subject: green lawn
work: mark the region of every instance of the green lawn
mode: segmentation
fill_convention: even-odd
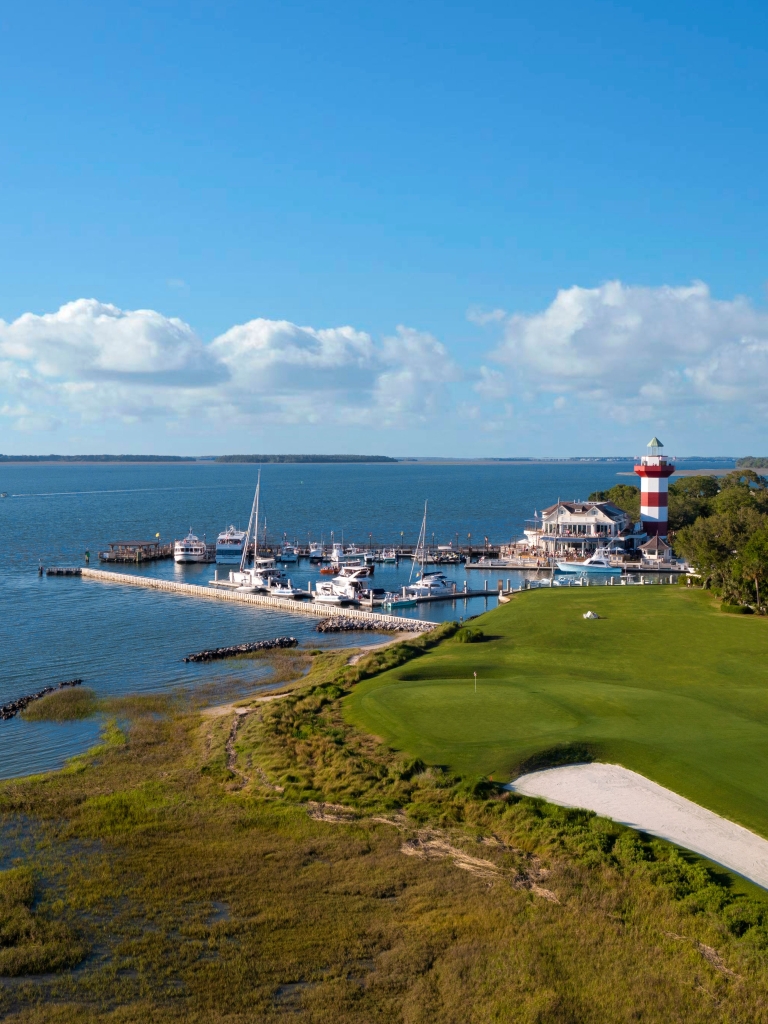
[[[466,774],[508,779],[523,759],[562,743],[586,743],[596,750],[600,760],[621,764],[768,837],[768,619],[724,614],[709,593],[662,586],[527,592],[472,623],[494,639],[476,645],[449,640],[432,652],[357,686],[345,702],[347,719],[399,749]],[[600,621],[583,620],[587,609],[598,612]],[[473,670],[479,674],[474,694]]]

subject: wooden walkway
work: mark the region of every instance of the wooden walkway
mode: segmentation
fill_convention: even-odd
[[[287,611],[294,613],[325,618],[340,616],[367,621],[377,621],[395,624],[413,622],[414,629],[435,628],[439,623],[418,619],[410,620],[404,617],[377,613],[360,609],[320,604],[310,601],[298,601],[261,594],[246,593],[206,586],[183,583],[156,578],[84,567],[81,574],[84,579],[92,579],[104,582],[135,586],[192,596],[243,603]]]

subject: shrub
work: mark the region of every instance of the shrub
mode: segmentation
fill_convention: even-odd
[[[455,635],[456,641],[460,643],[473,643],[482,642],[484,638],[482,630],[469,627],[462,627]]]
[[[721,605],[721,611],[732,614],[754,614],[754,609],[748,605],[741,605],[728,602],[723,602]]]

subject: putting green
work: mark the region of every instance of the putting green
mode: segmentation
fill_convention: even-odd
[[[492,775],[496,780],[508,779],[521,760],[560,744],[578,742],[594,745],[601,760],[621,764],[768,837],[768,619],[724,614],[710,594],[695,589],[657,587],[577,589],[527,592],[472,623],[494,638],[475,645],[450,640],[414,661],[357,685],[344,704],[348,719],[401,750],[468,775]],[[582,619],[589,608],[601,615],[599,620]],[[477,694],[472,671],[478,674]]]

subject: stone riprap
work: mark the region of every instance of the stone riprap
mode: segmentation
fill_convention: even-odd
[[[25,709],[31,703],[63,688],[76,686],[82,684],[82,679],[78,678],[59,683],[57,686],[48,686],[37,692],[32,694],[20,697],[13,701],[0,706],[0,720],[7,720],[13,718],[17,714]]]
[[[203,662],[233,657],[241,654],[278,649],[291,648],[297,646],[299,642],[295,637],[278,637],[278,638],[201,651],[184,657],[183,662]]]

